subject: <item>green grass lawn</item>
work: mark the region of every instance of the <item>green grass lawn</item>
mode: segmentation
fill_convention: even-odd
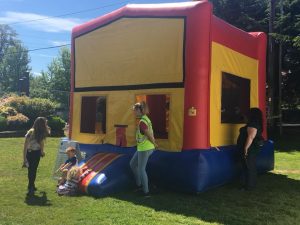
[[[0,170],[0,224],[27,224],[31,225],[42,224],[61,224],[65,225],[72,224],[127,224],[131,225],[138,224],[164,224],[168,225],[179,224],[234,224],[238,225],[249,224],[278,224],[282,225],[295,224],[300,224],[300,149],[298,140],[290,141],[285,144],[285,139],[276,144],[275,165],[275,171],[259,177],[257,190],[251,192],[238,191],[234,182],[198,195],[191,195],[163,190],[149,199],[144,199],[129,191],[116,194],[112,196],[98,199],[89,196],[71,197],[59,197],[55,192],[56,183],[51,177],[59,142],[59,138],[48,138],[46,145],[46,157],[41,160],[37,178],[38,196],[34,199],[26,199],[27,171],[21,168],[23,140],[22,138],[14,138],[10,139],[2,138],[0,142],[0,151],[1,155]]]

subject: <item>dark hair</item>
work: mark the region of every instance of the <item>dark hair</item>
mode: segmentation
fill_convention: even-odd
[[[248,121],[248,123],[257,123],[261,128],[263,132],[263,120],[262,111],[258,108],[251,108],[249,112]]]
[[[148,107],[145,101],[140,102],[135,104],[134,103],[133,110],[138,110],[143,114],[145,114],[145,110],[149,108]]]
[[[34,132],[34,137],[38,143],[41,143],[46,137],[49,133],[49,129],[47,125],[47,121],[45,117],[37,117],[35,121],[32,128],[33,128]]]

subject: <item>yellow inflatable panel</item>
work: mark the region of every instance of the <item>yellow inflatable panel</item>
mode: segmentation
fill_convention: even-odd
[[[240,77],[249,79],[251,84],[250,87],[250,107],[258,107],[258,60],[249,57],[224,46],[215,42],[212,42],[211,55],[211,67],[210,100],[210,142],[211,146],[224,146],[234,144],[236,143],[236,140],[239,133],[239,128],[244,124],[237,124],[221,123],[221,112],[222,72],[229,73]]]
[[[183,53],[184,31],[184,18],[122,18],[110,24],[79,37],[75,38],[75,88],[136,85],[160,83],[172,83],[183,82]]]
[[[126,132],[127,146],[135,146],[136,144],[135,138],[136,124],[136,119],[132,109],[133,104],[136,102],[136,96],[141,95],[154,95],[152,94],[166,95],[170,96],[169,125],[169,132],[168,139],[156,139],[160,149],[164,150],[181,151],[183,140],[183,128],[184,88],[176,88],[174,89],[163,89],[141,90],[111,91],[81,92],[75,92],[74,97],[72,129],[72,139],[79,141],[81,143],[95,144],[100,143],[105,143],[116,144],[116,129],[115,125],[127,125]],[[82,97],[86,97],[89,96],[105,96],[107,101],[106,106],[106,134],[84,133],[80,133],[81,119],[81,103]]]

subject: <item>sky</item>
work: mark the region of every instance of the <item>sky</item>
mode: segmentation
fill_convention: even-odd
[[[84,1],[80,0],[0,0],[0,24],[7,24],[13,28],[17,33],[18,37],[29,50],[48,47],[70,44],[71,35],[71,31],[73,27],[115,10],[127,4],[136,3],[134,4],[154,3],[182,2],[186,0],[88,0]],[[31,73],[36,76],[40,75],[42,70],[46,71],[48,66],[54,58],[58,56],[60,48],[51,48],[53,49],[48,49],[29,52],[31,60],[30,66],[31,68]],[[64,15],[66,14],[73,14],[71,15]]]

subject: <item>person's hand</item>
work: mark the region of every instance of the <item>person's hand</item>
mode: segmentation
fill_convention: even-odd
[[[158,144],[156,143],[154,143],[155,149],[159,148],[158,147]]]
[[[245,160],[247,158],[248,154],[249,153],[245,153],[244,156]]]
[[[27,160],[23,160],[22,168],[28,168],[29,166],[28,161]]]
[[[44,157],[45,156],[45,152],[43,151],[41,151],[41,157]]]

